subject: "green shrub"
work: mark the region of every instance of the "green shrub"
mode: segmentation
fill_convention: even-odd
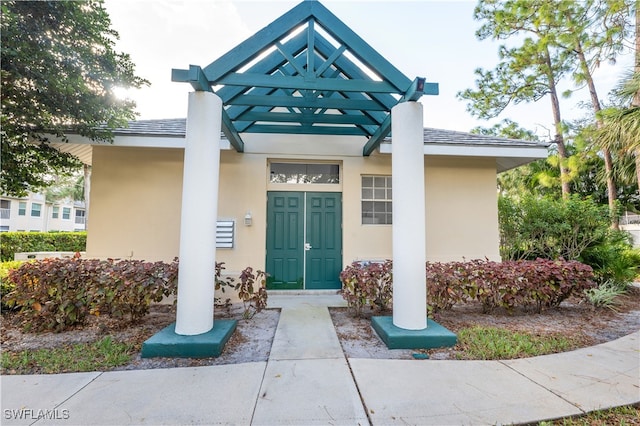
[[[612,280],[624,284],[631,282],[637,274],[640,266],[640,252],[633,250],[630,238],[628,233],[611,229],[609,209],[607,205],[599,205],[589,199],[581,199],[574,195],[565,200],[537,198],[530,196],[517,200],[506,197],[499,197],[500,252],[503,260],[533,260],[537,258],[576,260],[593,267],[596,281],[602,283]]]
[[[86,232],[58,232],[54,233],[32,232],[8,232],[2,234],[0,245],[0,257],[2,261],[12,261],[16,252],[25,252],[58,251],[79,252],[86,250]]]
[[[8,308],[4,302],[5,296],[15,289],[15,284],[9,278],[9,272],[14,269],[18,268],[25,261],[8,261],[0,263],[0,295],[2,302],[2,308]]]
[[[503,197],[499,197],[499,218],[502,260],[534,260],[538,258],[555,259],[579,260],[584,250],[606,239],[610,229],[610,219],[608,206],[599,205],[589,199],[581,199],[576,196],[572,196],[565,200],[559,200],[528,196],[519,200]]]
[[[621,287],[625,287],[632,282],[633,282],[640,270],[640,250],[632,248],[629,234],[623,231],[619,231],[611,230],[605,239],[598,244],[588,248],[582,253],[581,261],[590,265],[594,268],[597,281],[600,283],[612,282]]]

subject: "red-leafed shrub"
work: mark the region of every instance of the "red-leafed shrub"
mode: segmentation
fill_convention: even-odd
[[[107,314],[116,318],[126,318],[133,321],[147,314],[152,301],[159,301],[164,297],[175,293],[177,272],[177,261],[170,264],[159,262],[151,263],[132,260],[115,261],[111,259],[107,260],[83,259],[76,257],[70,259],[51,258],[38,261],[25,263],[18,268],[10,272],[9,278],[15,285],[15,290],[5,297],[8,305],[20,307],[20,312],[27,327],[35,331],[49,330],[60,331],[85,323],[88,315]]]
[[[162,262],[146,262],[138,260],[115,261],[110,259],[100,262],[104,268],[96,278],[100,281],[90,289],[96,293],[96,303],[93,307],[91,314],[106,313],[115,318],[127,319],[131,321],[136,321],[149,313],[149,308],[152,302],[160,302],[165,297],[175,294],[178,265],[176,261],[169,264]]]
[[[388,260],[382,263],[380,262],[355,262],[348,266],[341,272],[340,277],[342,284],[341,294],[347,302],[349,307],[353,309],[357,315],[361,315],[363,308],[367,307],[378,310],[387,310],[391,309],[392,297],[392,262]]]
[[[244,310],[243,317],[247,319],[252,317],[258,312],[267,307],[266,273],[257,269],[254,274],[253,268],[247,266],[241,273],[239,278],[240,282],[234,287],[238,291],[238,295],[244,306]]]
[[[427,295],[429,307],[435,311],[451,308],[456,305],[472,301],[481,302],[484,312],[489,312],[496,308],[503,308],[510,311],[517,307],[531,309],[540,312],[543,308],[555,307],[571,295],[584,296],[584,291],[595,286],[592,267],[576,261],[538,259],[534,261],[516,261],[496,262],[485,260],[475,260],[463,262],[427,262],[426,267]],[[343,288],[342,293],[349,306],[361,313],[364,306],[377,307],[377,293],[381,287],[389,291],[387,300],[391,301],[392,261],[386,261],[383,268],[378,264],[352,264],[341,273]]]
[[[105,315],[124,321],[136,321],[148,314],[152,302],[160,302],[163,298],[177,293],[178,262],[146,262],[138,260],[112,260],[82,259],[78,256],[71,259],[52,258],[24,263],[18,268],[10,271],[8,278],[16,287],[8,295],[2,295],[3,303],[10,307],[19,308],[25,328],[35,331],[62,331],[85,323],[89,315]],[[266,307],[267,300],[264,273],[248,267],[242,272],[239,283],[235,283],[235,278],[222,278],[223,263],[216,263],[215,288],[224,292],[226,287],[238,292],[238,296],[245,306],[245,317],[249,317]]]

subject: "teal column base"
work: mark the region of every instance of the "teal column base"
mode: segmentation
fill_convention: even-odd
[[[197,335],[180,335],[175,333],[175,323],[171,324],[154,335],[144,342],[142,346],[141,358],[163,357],[196,358],[218,357],[222,352],[225,345],[235,330],[237,325],[237,320],[221,320],[215,319],[213,328],[208,332]]]
[[[409,330],[400,328],[394,325],[391,316],[379,316],[377,317],[372,317],[372,326],[389,349],[429,349],[454,346],[457,342],[457,338],[455,334],[431,319],[427,319],[427,328],[420,330]]]

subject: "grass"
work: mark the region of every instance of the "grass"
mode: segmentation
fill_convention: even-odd
[[[623,426],[640,425],[640,407],[637,405],[632,405],[591,412],[579,417],[572,417],[560,419],[552,421],[540,422],[538,426],[613,426],[611,425]]]
[[[16,352],[2,351],[1,360],[3,373],[14,374],[47,374],[73,372],[102,371],[128,363],[136,349],[133,345],[114,341],[108,336],[96,342],[71,345],[53,349],[27,350]]]
[[[568,338],[559,334],[545,335],[544,336],[521,332],[517,332],[491,327],[474,326],[460,330],[457,334],[459,352],[457,356],[460,359],[492,360],[511,359],[536,356],[567,351],[577,348],[580,342],[580,338]]]

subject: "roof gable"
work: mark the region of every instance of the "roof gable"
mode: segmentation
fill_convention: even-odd
[[[222,130],[237,151],[242,152],[244,148],[240,133],[285,133],[335,135],[360,135],[369,138],[362,154],[369,155],[391,131],[391,108],[400,102],[419,99],[423,94],[438,94],[438,86],[434,83],[426,83],[424,78],[409,79],[370,46],[318,1],[305,0],[261,30],[204,68],[192,65],[186,70],[172,69],[172,81],[189,82],[195,90],[216,92],[223,102]]]

